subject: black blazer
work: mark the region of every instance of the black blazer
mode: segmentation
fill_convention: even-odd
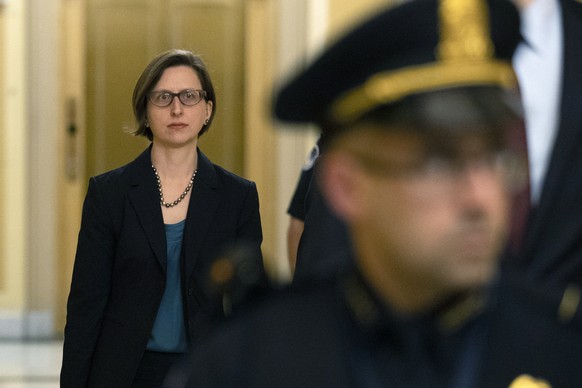
[[[159,196],[151,166],[151,146],[129,164],[91,179],[85,200],[71,287],[67,309],[61,387],[129,387],[147,344],[165,287],[166,245],[164,225]],[[182,251],[182,284],[186,327],[189,341],[194,342],[207,331],[222,312],[221,299],[208,288],[207,274],[209,267],[222,248],[231,243],[249,243],[262,269],[260,249],[262,238],[257,188],[254,183],[237,176],[214,164],[199,150],[198,155],[198,170],[192,190],[185,227]]]
[[[564,40],[562,94],[560,107],[558,132],[550,161],[538,207],[532,211],[527,227],[524,244],[516,259],[518,266],[526,272],[533,281],[567,282],[582,285],[582,2],[575,0],[561,0]]]

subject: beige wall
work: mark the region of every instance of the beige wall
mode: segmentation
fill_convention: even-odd
[[[25,160],[28,166],[25,197],[27,214],[25,235],[26,249],[24,258],[26,283],[25,312],[23,328],[25,336],[48,336],[52,334],[53,316],[56,298],[57,256],[57,221],[59,216],[57,211],[58,173],[58,141],[63,129],[59,119],[62,108],[60,97],[59,46],[60,0],[28,0],[26,16],[26,84],[27,96],[25,100],[26,127],[23,132],[26,136]]]
[[[25,109],[26,84],[25,79],[25,9],[22,1],[9,1],[2,9],[2,28],[0,32],[2,65],[0,74],[3,86],[0,90],[2,102],[0,116],[2,131],[0,135],[0,233],[0,262],[0,336],[20,329],[19,325],[12,325],[13,322],[20,322],[25,304],[25,261],[26,211],[26,184],[27,176],[25,124],[26,120]]]
[[[60,59],[59,63],[60,73],[60,97],[61,105],[59,121],[58,148],[58,198],[56,203],[58,210],[57,238],[58,244],[57,249],[56,308],[54,328],[58,332],[62,332],[65,322],[66,299],[68,295],[76,246],[76,238],[80,224],[82,203],[86,188],[84,155],[85,133],[85,75],[86,71],[85,52],[85,36],[82,32],[86,31],[85,12],[86,0],[68,0],[62,4],[62,15],[59,33],[61,37],[59,47]],[[69,126],[74,126],[74,134],[69,131]]]
[[[359,0],[355,1],[349,0],[329,0],[329,16],[328,37],[332,40],[343,33],[347,30],[379,10],[384,8],[398,1],[399,0]]]
[[[57,50],[58,0],[29,0],[25,1],[9,1],[1,8],[3,20],[0,35],[3,57],[0,75],[2,79],[0,114],[2,122],[2,131],[0,137],[0,177],[1,181],[0,202],[0,230],[2,234],[0,240],[0,337],[52,336],[53,332],[52,322],[55,305],[57,267],[56,263],[57,227],[56,195],[58,110],[59,78],[57,64],[58,59]]]
[[[6,17],[4,8],[0,8],[0,91],[5,91],[5,81],[4,77],[5,71],[5,62],[6,58],[5,51],[6,50],[5,43],[5,19]],[[5,288],[6,276],[6,265],[3,260],[0,260],[0,293]],[[0,222],[0,252],[3,251],[5,245],[4,238],[4,226],[2,222]],[[4,105],[5,99],[5,92],[0,92],[0,117],[4,117],[5,111]],[[4,144],[3,137],[5,129],[4,120],[0,120],[0,147]],[[0,209],[0,220],[5,219],[4,210],[1,206]],[[4,203],[4,195],[0,191],[0,203]],[[1,180],[4,174],[0,174],[0,178]]]

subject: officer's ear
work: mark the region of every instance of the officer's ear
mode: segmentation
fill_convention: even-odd
[[[321,190],[328,204],[337,216],[343,220],[348,222],[352,220],[361,212],[362,198],[360,197],[362,188],[366,183],[362,181],[361,174],[361,169],[352,155],[340,149],[330,149],[320,157],[319,166],[318,177]]]

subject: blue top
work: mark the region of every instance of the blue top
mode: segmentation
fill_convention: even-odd
[[[165,224],[166,237],[167,243],[167,278],[166,285],[162,299],[147,347],[148,350],[162,352],[187,352],[187,345],[182,295],[181,291],[180,260],[185,220],[175,224]]]

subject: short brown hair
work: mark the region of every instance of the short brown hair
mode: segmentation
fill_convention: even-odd
[[[152,59],[143,71],[134,88],[132,99],[132,103],[135,120],[135,127],[129,132],[136,136],[146,136],[150,141],[153,140],[153,134],[150,128],[146,126],[147,116],[146,118],[148,96],[160,79],[164,71],[168,68],[178,66],[187,66],[193,69],[197,74],[201,83],[202,89],[206,91],[205,101],[212,101],[213,107],[211,115],[207,122],[200,131],[200,135],[204,134],[209,128],[213,120],[216,109],[216,98],[213,85],[208,71],[200,56],[186,50],[174,49],[162,53]]]

